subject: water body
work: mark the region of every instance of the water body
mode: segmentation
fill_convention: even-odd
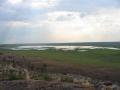
[[[7,49],[14,50],[43,50],[52,49],[63,50],[67,51],[65,50],[72,50],[79,49],[81,51],[87,51],[87,49],[105,49],[116,50],[120,50],[120,48],[110,47],[104,47],[90,46],[51,46],[47,45],[49,46],[20,46],[9,48]]]
[[[120,42],[90,42],[86,43],[56,43],[42,44],[0,44],[0,49],[4,49],[15,50],[42,50],[51,49],[55,49],[60,50],[58,49],[63,50],[73,50],[78,49],[78,51],[82,51],[83,52],[88,50],[89,49],[105,49],[116,50],[120,50]]]

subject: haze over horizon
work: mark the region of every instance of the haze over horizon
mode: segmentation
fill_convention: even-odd
[[[102,42],[120,41],[120,1],[118,0],[0,0],[0,44],[9,43],[7,44],[20,43],[49,43],[53,42],[57,43],[62,42]]]

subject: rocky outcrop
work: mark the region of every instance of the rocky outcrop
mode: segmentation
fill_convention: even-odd
[[[31,81],[6,81],[0,82],[0,85],[1,89],[0,90],[96,90],[92,87],[82,87],[78,84],[65,83],[59,82],[51,82],[36,80],[38,81],[33,80]]]

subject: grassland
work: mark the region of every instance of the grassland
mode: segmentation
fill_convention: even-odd
[[[26,82],[29,80],[28,77],[28,75],[30,79],[33,80],[33,84],[32,82],[33,85],[35,80],[37,82],[40,80],[47,81],[52,80],[50,75],[57,75],[55,76],[62,75],[71,75],[75,78],[78,78],[79,74],[81,77],[81,75],[87,78],[88,77],[89,77],[94,81],[95,79],[95,82],[100,80],[107,81],[118,82],[120,85],[120,50],[106,49],[85,49],[65,50],[57,50],[53,48],[45,50],[10,50],[3,48],[1,48],[0,51],[0,64],[2,65],[1,72],[5,66],[5,69],[7,65],[8,69],[5,70],[9,71],[9,74],[7,75],[0,75],[7,78],[0,79],[3,80],[25,80],[22,82]],[[11,65],[15,71],[15,73],[11,72]],[[15,84],[19,82],[17,81],[13,81]],[[40,84],[34,84],[40,86],[41,86],[41,82]],[[7,85],[5,85],[5,87],[10,85],[14,86],[11,84]],[[63,79],[59,79],[63,81],[64,81],[64,76]],[[70,80],[68,79],[69,82],[71,82],[71,77]],[[119,46],[120,45],[117,45],[117,49]],[[27,72],[25,71],[23,70],[27,70]],[[21,73],[22,71],[23,73],[23,74]],[[6,81],[7,83],[9,82],[7,81]],[[23,86],[18,86],[21,87]],[[13,89],[16,90],[18,89]],[[10,61],[11,59],[11,63]]]
[[[120,50],[104,49],[85,49],[88,51],[80,51],[79,49],[73,50],[68,50],[68,51],[52,49],[48,49],[46,50],[10,50],[0,50],[0,54],[6,53],[4,54],[8,56],[9,56],[9,54],[15,57],[16,60],[20,59],[20,60],[24,59],[31,62],[34,67],[39,68],[40,68],[42,64],[46,64],[47,66],[47,70],[48,72],[59,73],[65,73],[78,74],[94,78],[95,79],[109,80],[116,81],[120,82]],[[37,72],[40,70],[38,69],[39,70],[35,72]]]
[[[76,50],[72,51],[54,50],[56,49],[50,49],[41,51],[34,50],[30,50],[26,51],[28,50],[24,51],[26,50],[16,51],[11,51],[5,50],[7,51],[1,51],[4,52],[9,52],[19,56],[34,57],[41,57],[51,61],[56,61],[69,64],[80,65],[91,65],[101,67],[107,67],[116,68],[120,68],[120,50],[116,50],[100,49],[88,49],[88,50],[83,52],[83,51]]]

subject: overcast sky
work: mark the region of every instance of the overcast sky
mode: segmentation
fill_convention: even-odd
[[[0,0],[0,44],[5,43],[40,43],[59,42],[80,42],[111,41],[120,41],[120,0]]]

